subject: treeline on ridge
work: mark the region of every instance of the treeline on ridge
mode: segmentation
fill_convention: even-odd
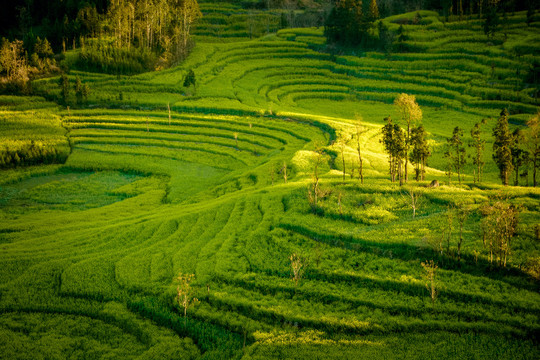
[[[54,52],[64,52],[70,49],[80,48],[79,58],[75,65],[84,70],[102,71],[120,74],[130,74],[167,67],[179,60],[185,58],[192,46],[191,35],[193,25],[202,15],[196,0],[124,0],[102,1],[45,2],[37,1],[27,1],[11,11],[16,23],[7,21],[0,32],[2,36],[14,41],[22,41],[22,45],[17,43],[15,53],[27,53],[27,58],[38,52],[37,46],[44,38]],[[10,14],[9,6],[4,14]],[[56,60],[62,59],[61,54]]]
[[[61,164],[65,162],[69,154],[69,148],[66,147],[43,144],[32,140],[31,142],[24,141],[20,141],[12,146],[5,144],[3,149],[0,152],[0,168],[12,168],[20,166],[24,166],[59,163]]]
[[[527,10],[527,24],[531,19],[535,11],[540,5],[538,0],[523,1],[517,0],[494,0],[490,1],[476,0],[451,0],[433,1],[433,0],[402,2],[401,6],[392,1],[376,0],[335,0],[325,22],[325,35],[330,43],[348,46],[360,46],[364,48],[379,48],[384,50],[385,44],[395,38],[400,44],[400,51],[406,50],[404,42],[406,38],[403,28],[403,24],[410,24],[404,19],[399,20],[400,27],[397,33],[393,33],[380,21],[376,23],[377,19],[384,18],[392,14],[420,10],[437,10],[447,22],[452,17],[462,21],[465,17],[483,19],[484,31],[488,37],[493,37],[502,21],[498,13],[506,14],[521,10]],[[422,18],[418,12],[412,23],[421,24]]]

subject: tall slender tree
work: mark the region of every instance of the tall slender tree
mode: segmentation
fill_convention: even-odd
[[[395,159],[393,155],[394,131],[394,125],[390,116],[385,118],[386,123],[381,130],[382,134],[382,139],[379,141],[382,143],[386,153],[388,154],[389,170],[391,177],[391,181],[394,182],[396,173],[395,168]]]
[[[458,221],[459,229],[459,237],[457,247],[458,264],[460,264],[461,258],[461,249],[463,242],[464,238],[463,237],[463,231],[465,223],[470,213],[470,209],[468,208],[463,204],[459,204],[457,210],[456,217]]]
[[[474,177],[474,182],[478,182],[478,183],[482,181],[483,169],[485,164],[484,159],[484,155],[485,141],[482,137],[482,126],[487,123],[487,119],[483,119],[480,123],[476,123],[471,130],[471,134],[472,142],[469,146],[473,147],[475,151],[473,159],[473,163],[476,167]]]
[[[314,166],[312,178],[313,178],[313,183],[308,189],[308,196],[313,212],[317,212],[318,208],[319,192],[320,192],[319,187],[319,167],[321,163],[323,151],[322,147],[317,147],[315,153],[316,155],[314,161]]]
[[[70,91],[69,80],[68,76],[64,74],[63,73],[59,79],[60,92],[63,103],[66,104],[67,102]]]
[[[493,131],[494,140],[493,147],[493,154],[492,156],[500,171],[500,176],[503,185],[508,185],[509,177],[513,170],[511,149],[512,145],[512,135],[510,132],[508,124],[508,111],[504,108],[501,112],[496,125]]]
[[[346,166],[345,151],[347,143],[347,139],[346,135],[343,134],[340,138],[337,143],[341,155],[342,161],[342,168],[343,166],[342,173],[343,181],[345,181],[346,171]]]
[[[410,160],[413,164],[415,168],[415,177],[416,181],[420,180],[424,181],[425,172],[425,168],[427,164],[427,159],[431,154],[431,153],[426,137],[427,134],[422,124],[417,127],[414,127],[411,132],[411,142],[413,149],[410,155]]]
[[[202,17],[202,14],[199,8],[199,6],[196,0],[181,0],[181,7],[180,5],[181,12],[179,18],[180,32],[182,41],[181,42],[183,46],[180,50],[184,52],[184,57],[186,53],[187,54],[191,31],[193,26],[198,19]]]
[[[533,186],[537,187],[537,179],[536,177],[538,168],[540,167],[540,110],[536,115],[531,118],[527,123],[527,128],[525,131],[525,144],[528,154],[529,161],[532,163],[533,179]]]
[[[397,40],[399,45],[399,51],[404,51],[405,46],[404,43],[407,39],[407,37],[404,30],[403,24],[401,24],[398,29],[397,34]]]
[[[355,127],[356,127],[357,152],[358,156],[359,168],[358,167],[359,178],[362,185],[364,183],[363,168],[363,161],[361,151],[361,135],[367,131],[362,124],[362,117],[359,115],[356,116],[357,123]]]
[[[447,139],[450,150],[453,154],[451,157],[453,164],[452,164],[458,176],[458,181],[461,185],[461,176],[463,167],[466,162],[466,152],[465,148],[463,144],[463,137],[464,133],[462,129],[458,126],[454,128],[453,133],[451,138]]]
[[[415,123],[422,120],[422,111],[417,103],[414,95],[410,95],[402,93],[395,99],[394,104],[398,113],[400,114],[401,120],[406,123],[405,144],[405,163],[404,174],[405,182],[409,181],[408,180],[408,161],[409,153],[411,142],[411,130]]]
[[[405,181],[404,170],[403,166],[404,160],[407,161],[407,149],[406,134],[403,130],[398,124],[394,124],[394,142],[393,146],[394,156],[397,161],[397,170],[399,181],[402,186]]]
[[[79,76],[76,77],[75,88],[75,92],[77,104],[79,105],[82,103],[83,97],[83,85],[81,80]]]
[[[111,0],[106,16],[108,27],[114,35],[116,47],[126,47],[137,46],[141,48],[161,51],[165,55],[163,59],[166,63],[172,58],[182,58],[186,56],[190,48],[191,36],[193,25],[202,15],[196,0]]]
[[[376,0],[372,0],[370,1],[369,10],[369,15],[371,20],[373,21],[379,18],[379,11],[378,7],[377,2]]]
[[[493,5],[493,1],[489,1],[492,3],[485,14],[484,29],[485,34],[488,38],[492,38],[498,30],[500,24],[500,20],[497,11],[497,5],[496,1]]]
[[[403,162],[406,157],[405,133],[398,124],[393,124],[391,118],[388,117],[384,119],[388,122],[382,129],[383,138],[381,140],[388,156],[390,173],[392,182],[396,182],[396,176],[399,180],[401,186],[404,182],[403,169]]]
[[[511,147],[512,161],[513,170],[515,174],[514,182],[514,186],[519,186],[519,176],[520,172],[519,171],[522,166],[526,163],[527,159],[527,155],[528,155],[526,151],[522,149],[521,145],[523,144],[524,140],[523,132],[519,129],[515,129],[512,134],[512,143]]]
[[[448,185],[451,185],[452,177],[454,169],[454,160],[453,153],[451,148],[447,146],[447,148],[443,155],[447,162],[446,161],[445,168],[445,173],[448,177]]]

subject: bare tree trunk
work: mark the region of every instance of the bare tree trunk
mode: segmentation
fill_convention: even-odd
[[[479,0],[478,2],[479,14],[478,12],[479,18],[482,17],[482,10],[483,0]]]
[[[389,164],[391,179],[392,182],[395,182],[395,166],[393,157],[390,155],[389,154],[390,161],[389,159]]]
[[[410,119],[407,123],[407,136],[406,141],[405,164],[405,169],[404,167],[405,175],[405,182],[408,182],[408,164],[409,150],[411,133],[410,124],[411,126],[411,121]],[[400,184],[402,184],[401,181]]]
[[[361,184],[365,183],[364,182],[363,173],[363,161],[362,161],[360,145],[359,140],[358,141],[358,147],[357,147],[359,163],[359,179],[361,180]]]
[[[343,171],[343,181],[345,181],[346,170],[345,165],[346,167],[345,160],[345,159],[343,151],[342,150],[342,155]]]
[[[463,224],[460,224],[460,230],[458,246],[458,263],[460,263],[461,255],[461,247],[463,240],[462,232],[463,230]]]
[[[400,186],[404,185],[403,184],[403,165],[401,161],[400,159],[398,166],[399,185]],[[408,163],[405,163],[405,167],[406,165]],[[407,174],[406,171],[405,174]]]
[[[318,206],[318,191],[319,193],[318,187],[319,183],[319,179],[317,177],[314,187],[314,206],[316,210]]]
[[[536,187],[537,185],[536,177],[537,169],[537,160],[535,155],[533,158],[533,186]]]
[[[408,156],[406,153],[405,163],[404,172],[405,182],[409,181],[408,180]]]

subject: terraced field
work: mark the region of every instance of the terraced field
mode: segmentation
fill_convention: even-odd
[[[421,25],[405,25],[410,44],[423,53],[334,55],[317,51],[325,41],[321,29],[288,29],[255,40],[199,42],[186,62],[176,68],[129,77],[76,72],[92,90],[87,105],[78,109],[61,108],[41,98],[0,97],[2,129],[15,127],[7,118],[34,119],[35,113],[54,120],[39,141],[61,137],[66,163],[2,170],[0,188],[0,358],[245,359],[308,359],[467,358],[538,359],[540,301],[538,280],[531,276],[527,261],[540,257],[540,246],[535,230],[539,220],[540,191],[533,187],[499,187],[498,170],[491,159],[493,119],[482,137],[487,141],[485,178],[482,184],[472,184],[473,164],[466,165],[464,186],[416,187],[422,198],[414,219],[404,190],[389,181],[387,160],[379,140],[384,116],[397,116],[391,103],[400,92],[417,95],[433,150],[424,186],[434,179],[445,180],[443,146],[456,124],[468,130],[485,117],[497,117],[502,107],[509,107],[513,126],[522,126],[539,108],[532,88],[522,88],[524,73],[516,73],[538,59],[540,21],[524,27],[524,12],[510,18],[506,43],[487,44],[478,21],[442,24],[434,13],[423,12]],[[479,205],[498,196],[507,196],[510,202],[521,206],[520,224],[507,269],[492,268],[481,236]],[[186,319],[175,300],[177,274],[195,274],[194,288],[200,303],[188,309]],[[319,170],[327,194],[318,213],[311,211],[307,193],[320,147],[324,149]],[[461,260],[454,256],[459,232],[456,218],[450,242],[440,243],[454,205],[472,208],[462,227]],[[438,263],[438,301],[431,303],[421,262],[433,259]],[[360,116],[366,129],[361,138],[365,179],[362,185],[351,170],[357,158],[354,132]],[[295,253],[309,259],[309,266],[298,286],[291,279],[290,255]],[[24,142],[36,122],[22,121],[10,136]],[[59,91],[54,78],[37,80],[35,87],[51,96]],[[181,86],[188,69],[196,73],[197,86],[186,90]],[[334,141],[345,139],[343,153]],[[399,26],[387,18],[390,28]]]
[[[200,8],[203,15],[202,20],[198,23],[195,29],[195,34],[198,39],[202,41],[211,42],[236,41],[255,38],[275,32],[280,28],[281,16],[282,10],[268,10],[244,9],[241,5],[222,2],[200,2]]]

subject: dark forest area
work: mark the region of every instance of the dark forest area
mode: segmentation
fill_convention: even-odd
[[[16,38],[21,39],[30,34],[47,38],[55,50],[60,50],[63,38],[77,39],[95,32],[103,15],[107,13],[109,6],[123,1],[99,0],[69,0],[65,1],[31,0],[14,0],[3,3],[0,15],[0,36],[12,39]],[[443,15],[460,15],[481,14],[493,3],[497,3],[501,11],[511,12],[538,8],[540,4],[539,0],[504,0],[500,1],[478,0],[379,0],[377,3],[381,17],[421,9],[438,11]],[[324,8],[342,3],[342,1],[319,0],[310,2],[300,0],[296,1],[286,0],[261,0],[257,1],[237,0],[224,1],[237,4],[247,9],[252,8],[269,9],[289,9]],[[354,1],[367,9],[371,1]],[[163,1],[153,0],[143,2],[157,5]],[[182,0],[174,3],[182,4]]]

